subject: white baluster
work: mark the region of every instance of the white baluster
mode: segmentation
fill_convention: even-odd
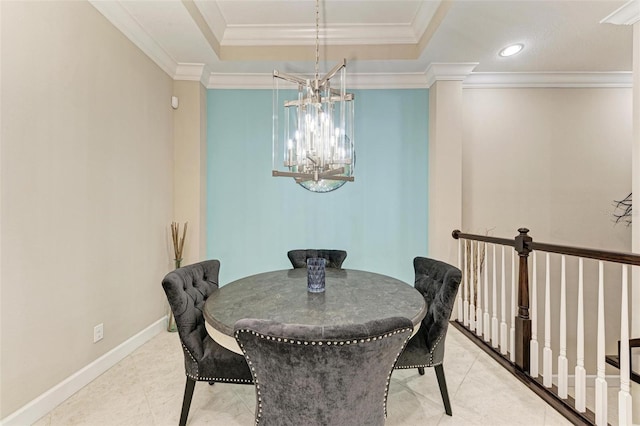
[[[463,312],[463,324],[468,327],[469,323],[469,311],[468,288],[468,263],[467,246],[469,242],[468,240],[465,240],[464,259],[464,267],[462,272],[464,279],[464,288],[463,286],[464,291]]]
[[[607,383],[605,379],[605,325],[604,302],[604,274],[603,270],[604,266],[603,261],[599,261],[598,303],[597,348],[597,376],[595,382],[596,399],[595,406],[595,418],[597,426],[605,426],[608,424],[607,419],[608,414],[607,411]]]
[[[583,262],[583,258],[579,258],[578,296],[577,331],[577,346],[576,350],[577,355],[575,371],[575,409],[581,413],[586,411],[586,371],[584,367],[584,322],[583,289],[584,283]]]
[[[458,312],[457,317],[458,322],[463,322],[463,307],[462,294],[463,290],[459,288],[457,298],[457,308]],[[462,255],[462,241],[459,237],[458,242],[458,268],[463,272]]]
[[[484,317],[483,322],[484,328],[483,333],[485,342],[489,342],[490,338],[490,317],[488,308],[489,304],[488,276],[488,246],[486,242],[484,244]]]
[[[620,351],[619,357],[620,367],[620,390],[618,394],[618,409],[619,425],[632,425],[632,398],[630,392],[630,373],[629,366],[630,362],[629,355],[629,335],[628,312],[628,270],[627,265],[622,265],[622,286],[621,309],[621,314]]]
[[[497,313],[497,280],[496,273],[497,269],[496,264],[496,248],[495,244],[492,244],[493,248],[492,265],[493,272],[492,289],[492,318],[491,337],[492,345],[495,349],[499,347],[499,332]]]
[[[551,326],[550,303],[550,256],[548,252],[546,254],[545,292],[545,316],[544,320],[545,324],[545,333],[543,355],[543,385],[548,388],[552,388],[552,375],[553,367],[552,360],[551,337]]]
[[[477,273],[476,269],[477,265],[477,258],[474,263],[474,245],[473,241],[470,241],[469,251],[470,259],[470,269],[469,286],[470,290],[469,297],[469,329],[473,331],[475,330],[475,292],[474,283],[477,278]]]
[[[517,314],[516,297],[516,291],[515,268],[515,255],[516,251],[512,249],[511,262],[511,317],[510,340],[510,350],[509,348],[511,362],[515,362],[515,318]]]
[[[561,260],[561,286],[560,309],[560,340],[558,362],[558,396],[562,399],[566,399],[568,394],[568,360],[566,356],[566,259],[565,255],[562,255]]]
[[[502,246],[501,257],[501,312],[500,335],[500,351],[503,355],[507,355],[507,348],[508,344],[507,337],[506,309],[506,291],[505,268],[505,251],[504,246]]]
[[[476,299],[477,303],[476,308],[476,335],[482,336],[483,327],[482,314],[482,282],[481,278],[482,274],[482,263],[481,256],[480,243],[479,240],[476,244],[477,262],[476,260],[477,272],[477,295]]]
[[[539,352],[537,336],[537,260],[537,256],[535,251],[532,252],[533,264],[531,300],[531,307],[530,314],[532,330],[532,335],[530,343],[530,376],[534,378],[538,377],[539,365],[539,361],[538,356]]]

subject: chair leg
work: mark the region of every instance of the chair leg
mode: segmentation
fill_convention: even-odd
[[[418,367],[419,376],[420,375],[424,375],[425,373],[424,367]]]
[[[451,406],[448,394],[445,376],[443,366],[442,364],[434,366],[439,386],[441,394],[445,408],[446,415],[452,416]]]
[[[194,389],[196,381],[188,377],[187,378],[184,395],[182,409],[179,424],[179,426],[185,426],[187,419],[193,394]]]

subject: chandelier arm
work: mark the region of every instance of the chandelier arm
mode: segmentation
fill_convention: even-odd
[[[326,97],[321,97],[321,102],[324,103],[328,101],[334,102],[345,101],[350,101],[354,100],[354,94],[348,93],[343,97],[332,92],[333,94],[329,99]],[[287,107],[304,105],[306,102],[305,100],[301,101],[297,100],[285,101],[283,106]]]
[[[341,168],[334,169],[320,173],[319,172],[319,177],[324,178],[328,178],[328,177],[341,174],[345,172],[345,168],[343,167],[339,167]]]
[[[321,178],[318,180],[323,180],[330,181],[328,180],[343,181],[347,181],[351,182],[355,181],[353,176],[348,177],[344,176],[336,176],[334,177],[327,177]],[[295,178],[294,181],[298,184],[308,181],[313,180],[312,178],[307,179],[303,178]]]
[[[293,177],[297,184],[306,181],[314,180],[314,174],[306,173],[285,172],[274,170],[272,170],[272,176],[277,177]],[[347,181],[354,182],[354,176],[350,176],[332,175],[328,173],[322,173],[317,176],[321,179],[328,180]]]
[[[309,180],[312,180],[314,176],[312,173],[308,173],[288,172],[276,170],[272,170],[272,176],[277,177],[292,177],[297,179],[301,177],[303,181]]]
[[[352,182],[354,181],[354,176],[343,176],[337,175],[339,176],[334,176],[320,177],[320,179],[325,180],[347,181]]]
[[[307,84],[307,80],[287,73],[282,73],[274,69],[273,76],[290,82],[295,83],[299,85],[303,85],[303,86]]]
[[[338,64],[322,78],[319,83],[319,87],[321,87],[330,79],[335,76],[335,74],[343,68],[346,67],[346,59],[343,59],[343,62]]]

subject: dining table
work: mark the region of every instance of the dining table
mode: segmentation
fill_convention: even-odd
[[[242,318],[264,319],[290,324],[330,327],[340,325],[359,324],[396,316],[408,318],[413,322],[415,334],[426,313],[427,306],[423,297],[414,287],[398,279],[377,273],[358,270],[325,268],[325,292],[314,293],[307,291],[307,268],[296,268],[261,273],[242,278],[220,287],[212,292],[205,303],[203,312],[207,332],[218,344],[241,355],[242,353],[234,337],[234,324]]]

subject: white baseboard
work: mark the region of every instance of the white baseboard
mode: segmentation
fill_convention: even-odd
[[[164,316],[146,328],[64,380],[0,421],[0,426],[19,426],[30,425],[37,421],[100,375],[116,364],[163,330],[166,330],[168,318]]]

